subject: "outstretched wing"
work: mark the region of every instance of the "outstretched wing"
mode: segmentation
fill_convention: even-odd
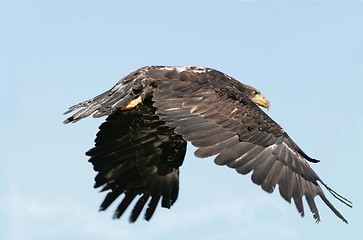
[[[132,109],[125,111],[119,110],[110,115],[100,127],[95,143],[95,147],[89,150],[86,154],[90,157],[90,161],[98,173],[95,179],[95,188],[103,186],[102,191],[110,191],[101,205],[101,211],[106,209],[120,196],[124,197],[115,212],[114,217],[119,218],[135,198],[139,198],[134,206],[129,220],[132,222],[136,221],[146,204],[148,205],[144,216],[147,221],[151,218],[160,200],[162,207],[170,208],[176,200],[178,196],[179,184],[179,166],[181,166],[186,152],[186,141],[182,139],[180,135],[175,134],[172,129],[164,124],[155,113],[155,109],[150,101],[146,101],[143,105],[139,105]]]
[[[154,92],[153,102],[157,109],[156,113],[169,126],[174,129],[175,133],[182,135],[184,139],[189,141],[198,148],[194,154],[199,157],[207,157],[216,155],[215,164],[226,165],[242,174],[246,174],[252,171],[252,181],[262,187],[266,192],[273,192],[276,185],[278,184],[281,196],[289,202],[293,199],[300,214],[304,216],[304,209],[302,200],[304,196],[316,221],[321,221],[314,199],[318,195],[338,217],[347,222],[345,218],[338,212],[325,196],[318,183],[322,184],[337,198],[349,205],[350,203],[343,199],[327,186],[311,168],[306,160],[317,161],[308,157],[291,139],[278,124],[270,118],[248,98],[235,88],[226,84],[226,79],[217,78],[213,79],[198,78],[198,76],[191,77],[185,76],[179,81],[163,81]]]

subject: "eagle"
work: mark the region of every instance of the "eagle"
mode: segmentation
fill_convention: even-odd
[[[146,221],[150,220],[159,204],[164,208],[169,208],[177,201],[179,190],[179,169],[182,165],[185,157],[188,141],[196,147],[195,156],[201,158],[215,156],[214,161],[217,165],[225,165],[244,175],[252,172],[250,179],[268,193],[272,193],[277,186],[282,197],[289,202],[293,200],[300,215],[304,217],[304,197],[316,222],[321,221],[314,197],[319,196],[335,215],[348,224],[348,222],[326,197],[322,186],[336,198],[351,208],[352,203],[329,187],[312,169],[309,162],[314,163],[320,162],[308,156],[289,136],[280,125],[270,118],[260,107],[269,109],[270,103],[257,89],[242,83],[230,76],[212,68],[189,66],[145,66],[124,77],[109,90],[93,98],[70,107],[64,114],[79,110],[64,121],[65,124],[74,123],[91,115],[96,118],[106,116],[106,121],[101,124],[95,140],[95,146],[85,153],[97,174],[94,187],[108,192],[99,209],[104,211],[117,199],[121,199],[114,213],[114,218],[120,218],[129,206],[133,206],[129,218],[129,222],[135,222],[142,212]]]

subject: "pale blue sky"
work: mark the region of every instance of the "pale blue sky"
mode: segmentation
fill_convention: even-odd
[[[0,176],[0,238],[8,240],[71,239],[211,239],[353,239],[361,234],[362,220],[362,182],[363,112],[361,108],[363,91],[363,2],[358,0],[284,1],[223,0],[217,1],[137,1],[37,1],[3,0],[0,4],[0,79],[1,127]],[[189,148],[185,162],[181,169],[179,199],[170,210],[158,209],[151,222],[140,221],[132,225],[127,222],[127,217],[117,221],[112,220],[112,211],[98,213],[98,207],[105,195],[93,189],[94,172],[84,152],[92,147],[98,126],[104,119],[86,119],[74,125],[63,125],[63,113],[70,105],[94,96],[112,87],[122,77],[143,65],[201,65],[215,68],[259,89],[268,97],[272,105],[268,114],[281,124],[294,140],[311,156],[323,160],[313,167],[327,184],[354,202],[354,209],[349,209],[328,195],[335,205],[350,222],[348,226],[339,219],[317,198],[322,222],[316,225],[308,210],[305,218],[299,217],[295,207],[284,201],[277,192],[269,195],[252,183],[249,176],[243,176],[230,169],[214,165],[212,158],[198,159],[193,156],[193,149]]]

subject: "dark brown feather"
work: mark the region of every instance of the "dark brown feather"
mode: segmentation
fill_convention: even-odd
[[[124,196],[116,211],[114,217],[119,218],[136,197],[141,196],[136,203],[129,220],[132,222],[137,219],[148,200],[150,200],[145,215],[145,219],[150,219],[155,211],[157,202],[162,198],[162,207],[169,208],[176,201],[178,193],[178,169],[181,165],[183,161],[186,149],[186,142],[178,135],[174,134],[172,129],[164,125],[164,121],[161,121],[154,113],[155,109],[146,100],[145,104],[138,106],[134,109],[126,111],[118,111],[108,117],[105,123],[100,126],[100,131],[97,135],[96,141],[96,146],[87,152],[87,155],[91,157],[89,161],[94,165],[94,169],[98,172],[95,187],[103,186],[107,186],[106,190],[112,190],[107,196],[101,206],[101,211],[106,209],[120,196]]]
[[[220,165],[226,165],[243,174],[253,171],[252,181],[262,186],[265,191],[272,192],[278,183],[281,197],[290,202],[293,197],[299,212],[303,215],[302,197],[305,196],[315,219],[319,222],[320,218],[314,200],[315,196],[324,194],[318,183],[322,181],[306,161],[318,162],[307,156],[291,139],[278,124],[271,119],[237,88],[231,84],[227,77],[222,77],[211,70],[208,76],[196,74],[192,77],[185,77],[182,83],[189,82],[190,89],[174,87],[177,82],[165,81],[155,90],[153,99],[156,112],[167,125],[176,129],[176,133],[180,134],[194,145],[199,148],[196,152],[198,157],[207,157],[213,154],[217,155],[215,162]],[[230,138],[228,134],[236,134],[240,140],[222,148],[215,148],[215,139],[224,134]],[[336,215],[346,222],[332,205],[328,205]],[[301,182],[305,182],[308,188],[301,191]],[[203,84],[200,83],[200,78],[203,78]]]
[[[343,221],[348,222],[329,201],[318,184],[323,185],[332,195],[350,207],[350,202],[327,186],[312,169],[308,162],[319,162],[304,153],[285,131],[253,102],[251,94],[257,90],[213,69],[198,67],[173,67],[151,66],[142,68],[128,75],[120,81],[110,90],[96,97],[73,106],[65,113],[79,110],[67,119],[63,123],[75,122],[92,114],[96,117],[109,115],[102,125],[95,141],[95,147],[86,152],[97,173],[95,187],[103,187],[102,191],[109,191],[100,209],[105,210],[119,197],[124,197],[114,214],[116,218],[120,217],[132,203],[134,199],[138,198],[129,218],[131,222],[135,222],[147,204],[144,218],[149,221],[161,199],[161,207],[170,208],[177,199],[179,190],[179,168],[182,164],[186,149],[186,140],[198,148],[195,152],[196,157],[207,157],[216,155],[215,164],[226,165],[242,174],[246,174],[252,171],[251,180],[270,194],[278,184],[281,196],[290,203],[293,198],[300,215],[304,215],[303,200],[304,196],[316,221],[321,221],[314,197],[319,196],[330,209]],[[130,101],[141,97],[143,104],[122,112],[121,107],[128,105]]]

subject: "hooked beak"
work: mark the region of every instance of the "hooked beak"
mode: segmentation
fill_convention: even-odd
[[[267,109],[268,111],[270,107],[270,103],[268,99],[266,98],[261,94],[256,94],[252,99],[256,104]]]

